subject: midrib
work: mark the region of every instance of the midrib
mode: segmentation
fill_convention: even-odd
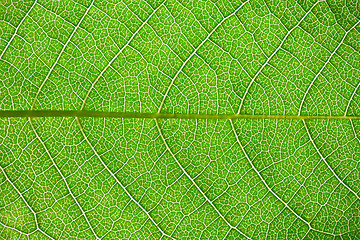
[[[137,118],[160,119],[282,119],[305,120],[327,119],[328,120],[360,120],[360,116],[323,116],[287,115],[258,115],[236,114],[221,114],[217,115],[213,114],[182,114],[160,113],[147,113],[125,112],[106,112],[102,111],[70,110],[5,110],[0,112],[0,118],[25,117],[37,118],[42,117],[87,117],[110,118]]]

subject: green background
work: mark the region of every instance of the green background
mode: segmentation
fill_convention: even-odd
[[[139,113],[211,114],[345,116],[343,120],[325,119],[304,120],[276,119],[160,119],[48,117],[32,118],[0,118],[0,238],[5,239],[196,239],[360,239],[360,121],[345,117],[360,115],[360,4],[357,0],[299,1],[259,0],[237,1],[182,1],[52,0],[1,0],[0,5],[0,111],[39,110],[80,110]]]

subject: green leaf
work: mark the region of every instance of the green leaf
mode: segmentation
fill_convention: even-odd
[[[354,0],[311,1],[257,0],[236,1],[220,0],[215,1],[69,0],[2,0],[0,7],[0,239],[7,239],[315,239],[360,239],[360,4]]]

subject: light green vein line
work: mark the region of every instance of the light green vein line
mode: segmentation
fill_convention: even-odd
[[[107,112],[97,111],[75,110],[72,111],[68,110],[17,110],[19,111],[11,110],[7,110],[3,111],[0,111],[0,118],[25,117],[37,118],[42,117],[87,117],[110,118],[137,118],[160,119],[282,119],[305,120],[314,120],[318,119],[333,120],[360,120],[360,116],[316,116],[282,115],[257,115],[235,114],[222,114],[218,115],[212,114],[182,114],[160,113],[148,113],[126,112]]]

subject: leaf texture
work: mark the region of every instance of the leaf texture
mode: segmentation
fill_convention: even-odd
[[[357,0],[286,1],[282,0],[206,1],[167,0],[163,1],[121,0],[2,0],[0,7],[0,238],[5,239],[360,239],[360,6]]]

